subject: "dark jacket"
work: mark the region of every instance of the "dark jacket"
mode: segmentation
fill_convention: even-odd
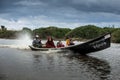
[[[36,47],[41,48],[42,46],[41,40],[37,39],[34,39],[32,43],[33,46]]]

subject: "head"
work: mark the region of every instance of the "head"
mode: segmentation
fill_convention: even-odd
[[[48,41],[53,41],[53,40],[51,36],[48,36]]]
[[[35,35],[35,37],[39,37],[39,35]]]
[[[61,42],[61,40],[58,41]]]
[[[63,41],[59,40],[59,44],[62,44],[62,42]]]
[[[35,38],[38,39],[39,37],[39,35],[35,35]]]

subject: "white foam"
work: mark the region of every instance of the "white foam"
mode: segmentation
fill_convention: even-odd
[[[17,35],[17,39],[0,39],[0,47],[7,47],[12,48],[25,49],[29,49],[28,45],[31,45],[32,43],[31,35],[27,33],[19,33],[21,34]]]

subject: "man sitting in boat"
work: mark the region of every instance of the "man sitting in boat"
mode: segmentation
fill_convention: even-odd
[[[59,48],[60,47],[64,47],[64,45],[61,41],[60,39],[58,43],[57,41],[57,47]]]
[[[34,41],[33,39],[32,45],[35,47],[41,48],[42,47],[42,43],[41,40],[38,35],[36,35]]]
[[[47,41],[46,44],[46,48],[55,48],[55,45],[51,36],[49,36]]]

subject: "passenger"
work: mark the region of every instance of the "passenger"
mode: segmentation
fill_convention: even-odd
[[[74,45],[73,40],[71,38],[67,37],[66,40],[66,46]]]
[[[62,47],[64,47],[64,45],[61,41],[60,39],[58,43],[57,41],[57,48]]]
[[[69,46],[70,44],[70,38],[68,37],[66,37],[66,46]]]
[[[49,36],[47,41],[46,44],[46,48],[55,48],[55,47],[52,37]]]
[[[36,35],[34,41],[33,39],[32,45],[35,47],[41,48],[42,47],[42,43],[41,40],[38,35]]]
[[[70,44],[68,45],[74,45],[72,38],[71,40],[70,38]]]

